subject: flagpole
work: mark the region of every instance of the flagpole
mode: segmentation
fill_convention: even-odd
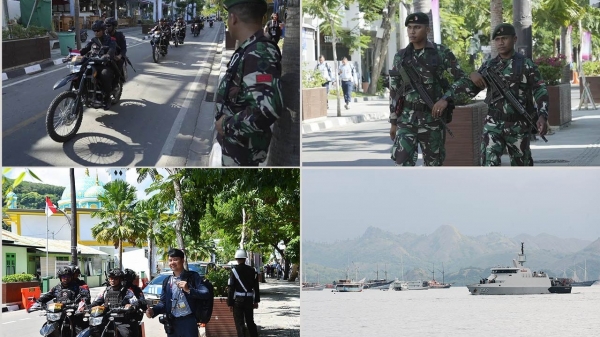
[[[47,219],[46,230],[47,228],[46,239],[46,278],[50,277],[49,276],[49,241],[48,237],[49,233],[49,224],[48,226],[49,219],[48,221],[49,217],[47,213],[46,215]],[[46,205],[47,210],[48,209],[48,205]]]

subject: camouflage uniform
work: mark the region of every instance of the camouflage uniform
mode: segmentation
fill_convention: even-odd
[[[445,158],[445,132],[439,120],[433,118],[432,113],[417,91],[410,87],[410,83],[404,83],[400,77],[392,77],[390,81],[390,123],[398,125],[394,143],[391,150],[391,159],[395,161],[397,165],[410,166],[415,166],[418,155],[417,146],[420,144],[424,160],[426,166],[442,166]],[[432,99],[435,103],[443,96],[452,96],[452,92],[439,81],[444,70],[448,71],[453,77],[455,81],[464,81],[465,75],[453,53],[445,46],[428,41],[424,49],[416,51],[411,44],[407,47],[404,58],[413,55],[420,67],[416,70],[420,75],[426,90],[430,93]],[[437,67],[438,74],[434,74],[428,69],[419,65],[425,64],[428,59],[436,58],[434,53],[438,53],[442,61],[441,65]],[[398,70],[402,61],[400,51],[394,56],[393,70]]]
[[[520,114],[503,98],[493,102],[491,91],[488,86],[486,101],[488,105],[488,114],[484,122],[481,149],[481,166],[500,166],[502,154],[506,145],[510,158],[511,166],[533,166],[533,158],[531,157],[530,142],[531,128]],[[479,71],[480,72],[486,67],[498,70],[517,99],[529,111],[534,110],[532,105],[534,100],[538,110],[537,115],[532,115],[532,120],[536,123],[539,114],[547,119],[548,115],[548,95],[546,86],[536,66],[531,59],[523,57],[522,75],[518,85],[513,78],[513,66],[515,57],[519,57],[515,51],[510,59],[502,59],[499,55],[483,64]],[[453,88],[454,94],[466,93],[472,97],[482,90],[469,80],[456,84]]]
[[[283,109],[280,81],[281,73],[281,56],[277,47],[266,37],[261,29],[241,44],[228,65],[228,71],[219,85],[217,96],[217,110],[216,121],[224,115],[223,127],[224,135],[218,139],[222,146],[222,166],[257,166],[266,159],[272,135],[271,126],[279,117]],[[236,62],[240,62],[234,74],[229,72]],[[230,80],[229,92],[225,93]]]

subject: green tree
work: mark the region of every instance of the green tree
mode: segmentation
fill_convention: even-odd
[[[91,214],[91,218],[98,218],[102,220],[101,222],[92,227],[92,234],[95,239],[100,242],[112,242],[115,247],[119,249],[119,258],[120,268],[123,268],[122,262],[123,242],[127,242],[135,244],[144,234],[136,231],[136,226],[134,208],[132,207],[136,197],[136,188],[121,179],[105,184],[105,194],[98,196],[98,200],[103,204],[103,208],[99,209]]]

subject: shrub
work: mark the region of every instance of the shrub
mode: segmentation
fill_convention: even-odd
[[[208,272],[205,277],[211,282],[214,287],[215,297],[227,297],[228,293],[228,283],[230,271],[224,268],[220,267],[216,267]]]
[[[302,88],[318,88],[323,86],[321,85],[325,82],[325,78],[322,76],[321,72],[316,69],[307,69],[307,64],[304,65],[302,72]]]
[[[26,28],[18,24],[13,24],[15,25],[10,25],[9,24],[7,28],[3,28],[2,35],[2,40],[31,38],[35,37],[46,36],[47,32],[45,28],[41,27],[31,26]]]
[[[583,63],[583,71],[585,76],[600,76],[600,61],[587,61]]]
[[[30,274],[15,274],[11,275],[3,276],[2,281],[4,283],[25,282],[32,281],[35,277],[36,276]]]
[[[563,72],[565,68],[566,64],[566,59],[564,55],[560,55],[557,57],[541,57],[537,58],[534,62],[538,67],[538,69],[543,79],[547,85],[556,85],[560,84]]]

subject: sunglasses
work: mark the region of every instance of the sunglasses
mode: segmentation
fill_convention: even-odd
[[[94,32],[101,32],[104,30],[94,30]]]

